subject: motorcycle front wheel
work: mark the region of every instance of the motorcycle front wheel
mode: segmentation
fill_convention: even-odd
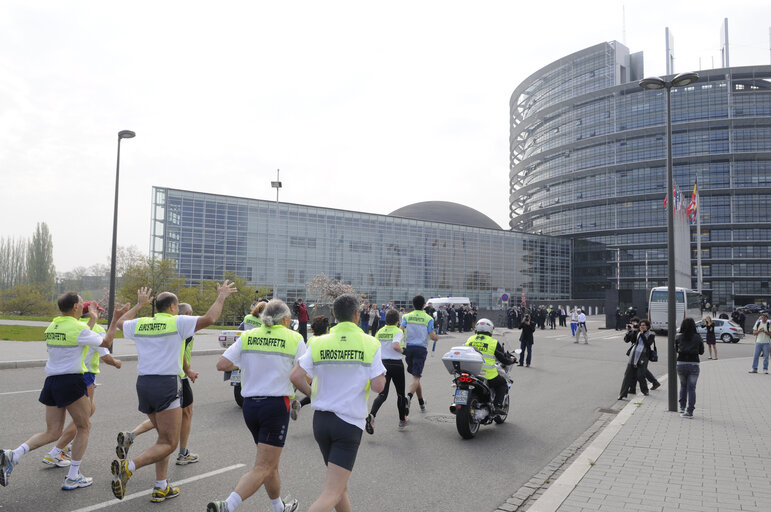
[[[233,387],[234,393],[234,397],[235,401],[239,407],[243,407],[243,402],[244,400],[242,395],[241,394],[241,385],[239,384],[234,386]]]
[[[494,417],[494,421],[498,424],[504,423],[508,415],[509,407],[509,395],[507,394],[504,399],[501,409],[505,411],[505,413]]]
[[[458,409],[455,415],[456,417],[456,425],[458,432],[463,439],[471,439],[475,436],[479,429],[480,424],[479,421],[475,420],[473,416],[471,407],[468,404]]]

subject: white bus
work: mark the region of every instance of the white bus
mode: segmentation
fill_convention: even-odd
[[[676,303],[676,328],[679,329],[681,322],[687,317],[692,317],[696,323],[702,318],[701,305],[702,297],[697,291],[679,287],[675,287]],[[655,331],[666,331],[668,327],[668,286],[653,288],[650,293],[648,314],[648,318],[651,323],[651,329]]]

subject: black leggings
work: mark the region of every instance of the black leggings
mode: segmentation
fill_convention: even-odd
[[[494,378],[487,381],[489,387],[493,389],[495,394],[493,402],[496,407],[501,407],[504,399],[508,391],[508,384],[506,380],[499,375]]]
[[[396,360],[392,359],[383,359],[382,361],[386,369],[386,382],[383,390],[374,400],[370,414],[374,417],[383,403],[387,400],[391,379],[393,381],[397,394],[397,407],[400,421],[404,421],[406,409],[405,382],[404,366],[401,359]]]

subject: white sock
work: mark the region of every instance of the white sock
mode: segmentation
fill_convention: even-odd
[[[270,500],[273,508],[273,512],[284,512],[285,507],[283,502],[281,498],[279,496],[279,498]]]
[[[59,455],[64,450],[59,449],[58,447],[54,446],[51,450],[48,455],[52,456],[50,457],[55,457]]]
[[[13,453],[12,457],[12,461],[14,464],[18,463],[23,455],[27,454],[30,450],[29,446],[25,442],[11,453]]]
[[[226,500],[227,505],[230,512],[235,511],[237,507],[241,505],[242,499],[240,495],[236,492],[232,492]]]
[[[133,461],[134,460],[129,460],[128,465],[128,469],[133,473],[135,470],[136,472],[136,467]]]
[[[167,480],[156,480],[155,483],[155,488],[163,489],[164,490],[167,488],[168,484],[167,485]]]
[[[80,469],[81,461],[72,460],[69,469],[67,476],[68,479],[73,480],[77,479],[80,473]]]

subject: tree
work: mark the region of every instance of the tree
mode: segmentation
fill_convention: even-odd
[[[3,237],[0,240],[0,289],[5,289],[26,283],[27,277],[27,255],[28,241],[24,239],[7,238]]]
[[[133,246],[118,246],[116,252],[116,276],[121,276],[125,273],[127,269],[140,264],[145,263],[150,259],[147,256],[143,255],[137,247],[132,245]],[[110,260],[108,257],[107,273],[109,273],[109,266]]]
[[[225,304],[221,321],[227,325],[228,322],[238,325],[246,314],[250,311],[251,305],[255,298],[256,288],[248,284],[246,280],[238,276],[231,272],[227,272],[223,278],[233,281],[237,288],[238,292],[229,296]]]
[[[191,305],[194,315],[204,315],[208,309],[217,297],[216,286],[213,281],[203,281],[196,285],[183,288],[178,295],[179,301],[187,303]]]
[[[321,303],[331,303],[339,296],[347,293],[356,294],[354,287],[341,281],[330,277],[323,273],[315,276],[312,281],[308,284],[308,289],[311,294],[317,297],[317,301]]]
[[[7,314],[26,315],[34,315],[47,316],[55,314],[55,308],[49,299],[48,293],[43,291],[39,286],[31,285],[19,285],[4,291],[0,297],[0,309]]]
[[[185,278],[176,271],[176,262],[168,259],[163,260],[145,260],[127,268],[122,277],[116,300],[119,303],[131,302],[133,305],[137,301],[137,290],[142,287],[151,287],[154,297],[165,290],[179,295],[185,284]],[[139,311],[139,315],[148,316],[154,314],[154,303]]]
[[[50,232],[46,223],[38,223],[27,251],[27,282],[39,286],[42,292],[50,296],[54,292],[56,274],[53,259],[53,244]]]

